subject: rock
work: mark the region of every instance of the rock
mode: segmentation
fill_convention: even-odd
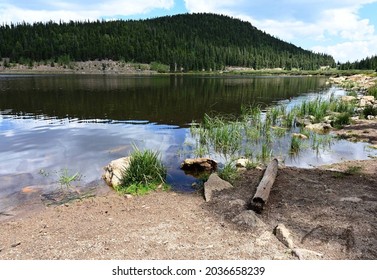
[[[208,180],[204,184],[204,193],[205,199],[208,203],[211,200],[212,196],[215,191],[221,191],[221,190],[233,188],[233,187],[230,183],[226,181],[221,179],[216,173],[212,173],[214,174],[211,174]]]
[[[105,181],[110,187],[114,187],[119,186],[121,182],[122,174],[124,170],[128,168],[130,163],[130,157],[124,157],[112,161],[105,167],[104,168],[105,172],[102,177]]]
[[[246,209],[247,203],[245,200],[239,199],[234,199],[236,200],[231,200],[230,199],[229,204],[233,209],[237,209],[240,213],[241,211]]]
[[[301,260],[318,260],[323,258],[323,254],[318,252],[313,251],[301,248],[294,248],[293,250],[292,248],[292,253],[298,257],[300,261]]]
[[[259,227],[265,228],[266,226],[264,222],[258,218],[255,212],[251,210],[245,210],[238,215],[232,219],[232,223],[233,222],[241,226],[246,226],[249,228],[257,228],[255,227],[261,228]]]
[[[217,162],[211,159],[207,158],[196,158],[194,159],[186,159],[181,165],[181,169],[188,171],[195,172],[212,172],[217,170]]]
[[[321,133],[325,133],[329,131],[332,127],[330,124],[326,123],[318,123],[314,124],[306,125],[305,128],[311,130]]]
[[[326,116],[323,118],[323,122],[327,124],[331,124],[333,122],[332,118],[333,120],[333,116]]]
[[[364,99],[361,99],[359,103],[359,107],[366,107],[367,103],[368,102]]]
[[[362,201],[362,199],[357,197],[344,197],[339,199],[341,200],[339,201],[344,202],[351,202],[358,203]]]
[[[357,97],[351,96],[342,96],[341,99],[341,101],[346,102],[351,102],[357,99],[355,98]]]
[[[295,121],[296,125],[299,126],[307,126],[312,124],[312,121],[310,119],[306,118],[296,118]]]
[[[359,105],[360,107],[373,106],[375,102],[376,101],[374,96],[362,96],[359,102]]]
[[[40,192],[41,190],[41,188],[40,187],[30,186],[25,186],[27,187],[22,188],[21,192],[26,194],[27,193],[33,193]]]
[[[365,100],[367,102],[374,103],[375,99],[375,97],[373,96],[364,96],[363,95],[362,100]]]
[[[281,242],[286,246],[291,249],[295,248],[294,247],[293,239],[292,239],[290,231],[282,224],[278,224],[274,230],[274,233],[277,239]]]
[[[308,137],[306,135],[298,133],[292,133],[292,137],[303,139],[306,140],[304,139],[308,139]]]
[[[241,168],[245,168],[251,163],[249,159],[245,159],[241,158],[242,159],[238,159],[236,162],[236,167]]]

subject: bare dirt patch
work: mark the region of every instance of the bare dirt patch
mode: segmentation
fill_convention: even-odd
[[[269,227],[271,232],[277,224],[282,223],[291,231],[296,246],[322,253],[324,259],[377,259],[377,160],[363,162],[370,168],[368,174],[363,173],[361,168],[351,174],[342,172],[317,169],[306,169],[288,168],[280,169],[274,185],[267,205],[260,217]],[[226,220],[230,221],[244,209],[237,207],[230,207],[229,200],[242,200],[247,203],[252,197],[263,174],[263,171],[253,170],[244,173],[241,179],[233,190],[220,191],[208,207],[218,215]]]
[[[287,251],[285,247],[277,241],[271,233],[265,230],[257,231],[240,231],[232,225],[219,219],[206,209],[202,195],[157,192],[146,196],[127,199],[112,192],[105,196],[85,199],[80,201],[55,207],[48,207],[44,211],[6,222],[2,222],[0,230],[0,259],[288,259],[293,258]]]

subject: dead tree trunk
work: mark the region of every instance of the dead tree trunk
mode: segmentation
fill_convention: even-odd
[[[251,200],[248,207],[258,213],[261,213],[265,204],[266,204],[270,193],[271,188],[274,182],[277,175],[278,167],[278,161],[277,159],[273,159],[268,165],[266,169],[262,179],[259,184],[257,188],[257,190],[254,196]]]

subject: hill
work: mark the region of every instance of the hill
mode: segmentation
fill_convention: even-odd
[[[0,26],[0,58],[9,58],[9,62],[29,63],[36,61],[83,61],[101,59],[107,59],[129,61],[143,63],[157,62],[169,65],[171,71],[210,70],[218,70],[226,66],[232,66],[251,67],[255,69],[268,68],[300,68],[309,70],[318,68],[325,65],[335,66],[335,60],[329,55],[314,53],[278,39],[257,29],[249,23],[226,16],[213,14],[181,14],[183,15],[168,16],[144,20],[80,22],[58,23],[53,22],[28,24],[24,23]]]

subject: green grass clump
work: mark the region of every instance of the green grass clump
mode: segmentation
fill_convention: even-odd
[[[299,153],[302,148],[302,143],[301,139],[300,139],[297,137],[292,137],[291,139],[290,152],[291,154],[296,155]]]
[[[208,149],[204,146],[212,146],[215,151],[224,155],[224,156],[231,155],[238,151],[241,147],[242,140],[242,136],[240,131],[241,127],[240,123],[236,121],[229,120],[225,117],[217,116],[212,117],[206,114],[204,117],[203,122],[198,126],[191,127],[190,131],[193,135],[198,137],[197,148],[196,154],[204,154]]]
[[[345,170],[345,174],[352,175],[360,174],[362,170],[362,167],[360,166],[352,166],[354,165],[350,166]]]
[[[368,95],[371,95],[375,97],[376,99],[377,97],[377,85],[374,86],[369,88],[368,91]]]
[[[159,153],[149,150],[141,151],[135,147],[133,153],[131,154],[129,167],[123,171],[123,176],[121,181],[121,185],[115,189],[120,193],[127,193],[135,195],[141,195],[145,194],[162,186],[163,190],[167,188],[165,180],[167,173],[166,169],[159,157]]]
[[[342,126],[347,125],[351,123],[351,117],[350,113],[346,112],[343,112],[336,116],[335,120],[334,121],[334,127],[339,128],[344,127]]]
[[[367,106],[363,109],[362,113],[365,118],[366,118],[370,115],[375,116],[377,116],[377,108],[375,108],[372,106]]]
[[[232,163],[228,163],[224,165],[224,166],[219,172],[219,177],[222,179],[231,183],[233,183],[239,178],[239,174],[237,168]]]

